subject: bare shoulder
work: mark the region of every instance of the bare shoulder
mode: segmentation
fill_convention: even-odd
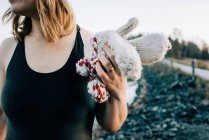
[[[14,44],[18,42],[13,38],[15,37],[9,37],[5,39],[1,42],[0,48],[8,48],[8,47],[13,45]]]
[[[87,42],[90,37],[94,36],[94,34],[88,30],[82,27],[81,28],[80,32],[81,34],[82,39],[85,45],[86,41]]]
[[[9,37],[5,39],[1,42],[0,47],[0,57],[4,56],[5,53],[12,49],[14,49],[15,45],[17,42],[13,37]]]
[[[12,37],[10,37],[5,39],[1,42],[0,49],[0,63],[1,67],[4,67],[5,69],[5,64],[7,63],[9,58],[14,50],[17,43],[17,41]]]
[[[81,32],[81,36],[84,44],[84,55],[87,56],[91,55],[91,54],[93,50],[93,48],[91,47],[89,47],[88,42],[90,38],[94,36],[95,35],[86,29],[82,27],[81,26],[80,34]]]

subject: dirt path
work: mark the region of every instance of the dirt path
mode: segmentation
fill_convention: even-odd
[[[174,62],[169,61],[171,60],[165,60],[167,59],[163,60],[163,63],[167,64],[176,68],[178,68],[185,72],[189,74],[192,74],[192,68],[193,67],[189,66],[182,64],[181,64]],[[209,70],[199,69],[201,68],[196,68],[195,71],[195,75],[200,77],[206,80],[209,80]]]

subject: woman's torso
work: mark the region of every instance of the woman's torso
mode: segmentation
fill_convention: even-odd
[[[7,131],[6,140],[38,140],[47,139],[51,140],[55,139],[64,140],[82,139],[86,140],[91,139],[92,128],[94,117],[94,112],[95,104],[93,100],[87,92],[87,87],[88,77],[82,77],[77,74],[76,71],[75,63],[84,56],[83,51],[83,44],[78,25],[78,29],[74,46],[67,60],[61,68],[50,72],[44,73],[38,72],[36,71],[28,65],[25,52],[25,42],[18,42],[7,68],[6,73],[5,85],[2,94],[2,106],[7,118]]]

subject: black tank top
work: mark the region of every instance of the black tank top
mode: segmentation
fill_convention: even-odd
[[[77,24],[77,33],[74,47],[67,61],[63,67],[56,71],[48,73],[41,73],[33,71],[28,65],[26,61],[24,43],[19,41],[16,47],[7,69],[5,84],[2,95],[2,108],[6,115],[7,122],[7,132],[5,140],[90,140],[92,136],[92,129],[95,113],[95,103],[88,93],[87,90],[88,77],[82,77],[76,73],[76,62],[84,56],[84,45],[80,33],[80,29]]]

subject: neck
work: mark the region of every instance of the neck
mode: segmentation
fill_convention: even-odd
[[[39,40],[45,40],[45,38],[43,32],[41,28],[40,21],[38,18],[31,18],[32,22],[32,29],[30,33],[30,36],[35,38]]]

